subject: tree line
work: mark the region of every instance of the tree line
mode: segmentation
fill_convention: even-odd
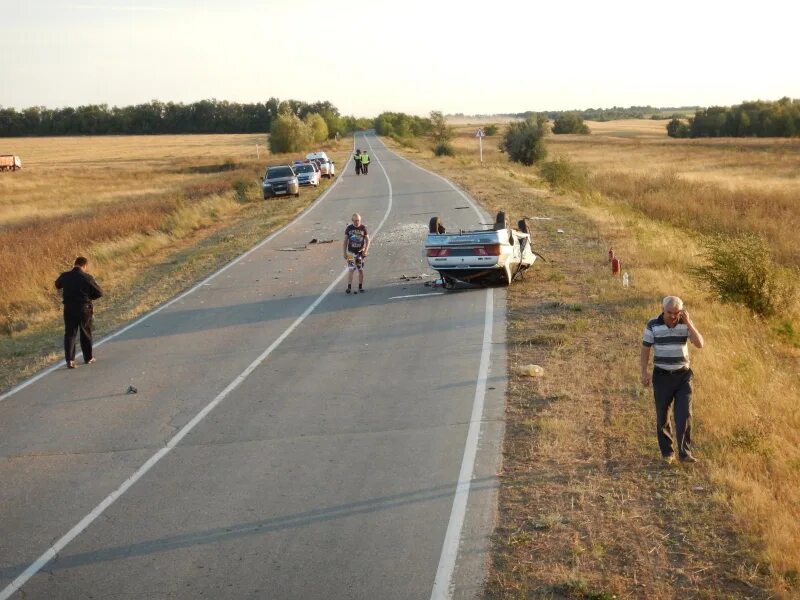
[[[785,97],[777,101],[754,101],[744,102],[740,105],[729,107],[716,106],[696,111],[695,116],[685,120],[676,116],[666,125],[668,136],[678,138],[719,137],[792,137],[800,135],[800,100]]]
[[[639,119],[657,115],[679,113],[697,110],[698,106],[676,107],[656,107],[648,106],[640,106],[601,108],[589,108],[581,110],[563,110],[529,111],[486,116],[510,117],[522,120],[526,120],[531,117],[536,118],[542,116],[552,121],[570,115],[575,115],[584,120],[597,121],[606,121],[626,119]],[[458,114],[454,116],[464,116]]]
[[[239,103],[209,99],[187,104],[154,100],[148,103],[120,107],[103,104],[51,109],[43,106],[36,106],[19,110],[0,107],[0,137],[78,135],[97,135],[120,134],[127,135],[213,133],[262,133],[270,130],[275,119],[282,113],[292,113],[302,120],[310,114],[318,114],[324,119],[330,136],[343,135],[356,129],[361,120],[351,117],[342,117],[336,107],[328,101],[309,103],[296,100],[280,100],[273,97],[263,103]]]
[[[424,135],[430,132],[433,125],[430,118],[414,116],[403,113],[391,112],[383,112],[374,119],[374,127],[377,133],[384,136],[398,138],[405,138]]]

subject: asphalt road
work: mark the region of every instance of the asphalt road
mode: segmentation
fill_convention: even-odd
[[[0,400],[0,598],[195,598],[358,599],[469,598],[479,595],[494,518],[505,386],[504,291],[500,289],[443,293],[412,277],[430,273],[421,251],[429,217],[439,214],[449,227],[473,228],[482,218],[466,198],[446,182],[389,152],[376,137],[359,135],[356,145],[372,149],[370,175],[356,177],[350,161],[326,196],[285,229],[191,291],[96,348],[97,363],[71,371],[59,367]],[[341,241],[352,212],[360,212],[373,237],[364,294],[345,295]],[[306,245],[313,238],[335,242]]]

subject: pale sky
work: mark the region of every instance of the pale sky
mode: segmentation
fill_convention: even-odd
[[[212,1],[168,0],[0,0],[0,106],[22,108],[40,104],[51,108],[103,103],[120,106],[157,100],[187,103],[208,98],[241,102],[265,101],[272,96],[309,102],[328,99],[345,115],[372,117],[385,110],[425,115],[433,109],[449,113],[482,114],[627,106],[730,105],[753,99],[800,98],[797,32],[800,10],[797,0],[746,2],[685,1],[649,3],[634,0],[535,2],[481,1],[359,0],[355,2],[218,0]]]

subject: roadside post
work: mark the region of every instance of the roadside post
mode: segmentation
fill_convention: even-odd
[[[483,129],[479,128],[475,134],[478,139],[479,139],[480,159],[481,164],[483,163],[482,152],[482,140],[485,135]]]

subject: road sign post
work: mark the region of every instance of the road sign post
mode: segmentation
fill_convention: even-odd
[[[482,140],[485,135],[483,129],[479,128],[476,133],[476,137],[479,139],[480,161],[482,165],[483,162],[482,153]]]

